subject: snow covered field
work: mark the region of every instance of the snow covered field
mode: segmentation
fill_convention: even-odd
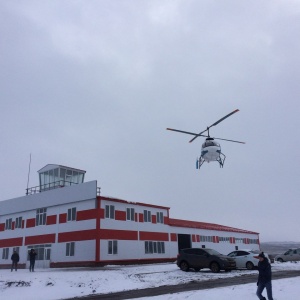
[[[120,266],[109,266],[101,268],[51,269],[37,269],[34,273],[30,273],[29,270],[18,270],[17,272],[8,270],[0,270],[0,299],[7,300],[23,299],[38,300],[42,299],[46,300],[61,299],[97,293],[106,293],[127,290],[138,289],[183,283],[191,281],[199,281],[219,278],[241,276],[244,274],[257,274],[257,271],[237,270],[229,273],[221,272],[217,274],[212,273],[208,270],[203,270],[199,272],[183,272],[177,267],[175,263],[167,263],[163,264],[142,265]],[[188,299],[192,300],[201,298],[207,300],[236,300],[244,299],[242,300],[258,299],[255,294],[256,288],[256,284],[244,284],[246,285],[233,286],[225,288],[218,288],[207,290],[196,291],[153,297],[150,299]],[[290,278],[291,279],[273,280],[273,287],[274,300],[285,299],[293,300],[300,299],[300,277]],[[300,263],[274,263],[272,266],[273,273],[280,270],[300,270]]]

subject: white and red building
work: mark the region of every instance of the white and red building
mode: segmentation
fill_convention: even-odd
[[[40,182],[39,187],[27,189],[26,196],[16,198],[0,202],[0,268],[8,268],[12,265],[10,258],[14,250],[18,251],[20,258],[19,267],[24,268],[29,266],[27,251],[33,248],[38,252],[36,267],[100,266],[107,264],[119,264],[175,261],[179,249],[189,247],[201,247],[212,248],[224,254],[234,250],[243,248],[259,250],[259,233],[215,224],[175,219],[170,218],[170,207],[160,206],[137,202],[132,202],[100,195],[100,190],[97,186],[97,181],[84,182],[85,171],[58,165],[48,165],[38,171]]]

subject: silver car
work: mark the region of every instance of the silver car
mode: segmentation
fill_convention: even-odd
[[[300,261],[300,248],[292,248],[290,249],[284,253],[279,255],[275,256],[275,261],[281,262],[296,261]]]
[[[226,255],[234,259],[236,263],[236,267],[237,269],[246,268],[249,270],[253,270],[254,268],[258,266],[259,259],[255,258],[260,252],[256,250],[246,250],[248,249],[242,250],[236,250]],[[266,257],[270,263],[270,260],[268,254],[264,252],[265,257]]]

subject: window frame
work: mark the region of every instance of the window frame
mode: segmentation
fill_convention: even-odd
[[[128,208],[130,207],[126,208],[126,220],[129,221],[135,221],[135,209],[133,208]]]
[[[36,223],[35,225],[37,226],[41,226],[46,225],[47,215],[47,208],[38,208],[36,211]]]
[[[6,218],[5,225],[5,230],[12,230],[12,218],[8,218],[7,220]]]
[[[75,242],[67,242],[66,245],[66,256],[68,257],[75,256]]]
[[[115,206],[113,205],[105,205],[105,219],[115,219]]]
[[[76,207],[71,207],[73,208],[69,208],[67,212],[67,220],[68,222],[75,221],[76,221],[77,217],[77,211]]]
[[[118,255],[118,240],[108,240],[108,255]]]
[[[9,258],[9,248],[1,248],[3,249],[2,252],[2,259],[4,260],[8,260]]]

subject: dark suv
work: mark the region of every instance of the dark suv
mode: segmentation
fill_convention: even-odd
[[[236,265],[235,260],[225,255],[221,254],[215,250],[206,248],[188,248],[186,249],[181,249],[177,257],[177,264],[180,269],[184,271],[188,271],[192,267],[195,271],[200,271],[200,269],[206,268],[210,268],[212,272],[217,273],[221,270],[229,271],[233,269],[236,269]]]

